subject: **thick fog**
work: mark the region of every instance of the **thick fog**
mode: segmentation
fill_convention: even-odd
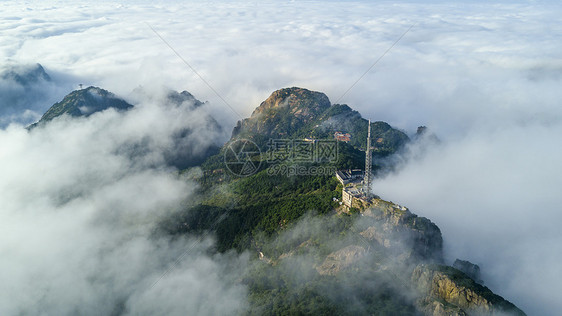
[[[245,306],[245,289],[233,282],[233,267],[244,267],[244,257],[210,256],[206,252],[212,245],[212,239],[186,238],[170,240],[155,233],[156,225],[172,213],[179,210],[192,195],[196,185],[166,165],[164,153],[173,150],[175,134],[187,127],[200,130],[188,138],[193,149],[212,144],[217,134],[202,108],[193,109],[191,104],[167,104],[162,100],[151,100],[123,113],[110,110],[84,118],[63,117],[30,131],[14,125],[0,132],[0,205],[0,223],[1,283],[0,315],[35,314],[71,315],[150,314],[181,315],[187,311],[203,315],[232,314]],[[217,303],[215,296],[223,297]]]
[[[46,304],[80,300],[79,291],[68,289],[84,287],[112,297],[122,293],[125,306],[148,295],[158,295],[139,283],[149,283],[184,244],[158,245],[157,241],[144,241],[157,210],[168,213],[189,197],[192,185],[162,169],[162,146],[166,146],[167,125],[144,155],[132,155],[114,150],[151,135],[149,116],[127,121],[135,112],[125,115],[110,112],[76,122],[62,121],[28,134],[19,126],[5,127],[10,123],[30,122],[79,84],[100,86],[125,97],[138,86],[187,90],[203,101],[210,100],[209,109],[227,131],[274,90],[295,85],[327,93],[332,102],[347,103],[371,120],[381,120],[412,133],[418,125],[427,125],[443,142],[431,147],[391,175],[375,181],[374,192],[436,222],[443,231],[448,259],[465,258],[481,265],[487,285],[531,314],[553,314],[562,308],[557,298],[562,280],[558,267],[561,237],[555,224],[560,221],[560,146],[562,89],[558,89],[562,78],[560,4],[554,1],[197,1],[138,1],[118,3],[99,1],[94,4],[53,1],[3,2],[0,6],[0,58],[16,65],[42,65],[52,79],[27,88],[14,84],[9,77],[1,77],[0,136],[2,224],[2,253],[8,266],[0,271],[12,280],[14,296],[4,297],[7,308],[22,308],[43,297]],[[342,98],[343,93],[413,24],[413,28]],[[114,256],[89,256],[124,252],[140,258],[132,268]],[[223,295],[237,302],[241,291],[221,283]],[[119,279],[113,293],[101,290],[105,281]],[[184,278],[212,275],[191,270]],[[219,283],[222,263],[208,261],[217,265],[215,281]],[[224,141],[226,134],[199,134]],[[5,103],[9,95],[21,95],[17,102]],[[162,250],[164,259],[152,257],[152,252]],[[190,65],[185,65],[168,44]],[[187,119],[179,125],[198,123]],[[79,306],[96,303],[90,299]],[[205,255],[192,260],[208,260]]]
[[[562,184],[561,150],[557,139],[562,132],[562,126],[558,123],[545,124],[534,123],[522,125],[516,124],[494,130],[484,129],[471,131],[463,138],[447,141],[437,145],[433,143],[420,152],[420,148],[412,148],[412,158],[396,173],[374,181],[374,189],[376,193],[409,206],[416,212],[430,218],[438,224],[442,231],[445,241],[445,251],[449,265],[457,258],[469,260],[480,265],[487,285],[531,314],[547,315],[561,307],[558,297],[562,275],[559,268],[562,239],[558,223],[562,220],[560,188]]]

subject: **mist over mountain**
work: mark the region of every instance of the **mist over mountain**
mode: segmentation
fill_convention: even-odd
[[[137,104],[131,105],[107,90],[91,87],[72,92],[51,107],[35,127],[28,129],[14,127],[1,131],[0,140],[18,142],[7,147],[2,159],[3,175],[1,200],[7,202],[1,214],[5,220],[2,229],[10,234],[0,245],[11,257],[2,267],[6,284],[16,285],[2,303],[2,313],[113,314],[118,315],[163,313],[168,314],[242,314],[315,313],[409,315],[413,313],[437,315],[443,311],[463,315],[464,311],[491,314],[501,312],[525,315],[512,304],[473,281],[461,271],[443,265],[442,237],[439,228],[429,220],[410,213],[406,208],[377,198],[364,207],[347,209],[335,202],[342,189],[332,172],[314,175],[270,175],[273,165],[265,166],[245,179],[230,175],[223,169],[212,169],[228,144],[216,155],[200,147],[213,148],[212,138],[203,138],[222,133],[217,123],[208,115],[205,105],[188,92],[164,91],[149,97],[142,89],[134,92]],[[289,126],[290,136],[312,133],[320,139],[334,139],[331,130],[315,133],[306,122],[319,127],[344,111],[361,122],[361,115],[346,106],[332,105],[324,94],[300,88],[276,90],[254,113],[260,112],[265,104],[281,104],[290,99],[289,109],[272,110],[249,119],[234,128],[232,142],[241,134],[254,140],[260,134],[274,135],[286,129],[282,122],[287,120],[287,111],[298,118],[300,113],[314,113],[318,97],[327,101],[322,109]],[[354,164],[356,147],[350,144],[348,151],[339,152],[337,164]],[[204,165],[179,172],[170,155],[191,167],[206,158]],[[434,289],[426,284],[438,277],[449,281],[446,289],[439,285]],[[394,135],[383,128],[383,135],[374,128],[375,139]],[[440,294],[453,289],[471,296]],[[253,124],[264,126],[261,130],[239,129]],[[37,251],[36,246],[51,245],[48,252]],[[36,180],[30,187],[22,171]],[[32,256],[41,257],[40,264],[29,264]],[[220,305],[213,302],[215,294],[225,299]],[[33,304],[26,304],[24,293],[30,293]],[[396,155],[405,143],[400,142],[392,150]],[[418,283],[415,273],[422,274],[426,283]]]
[[[200,150],[211,147],[216,131],[204,109],[194,107],[194,102],[168,104],[164,98],[158,102],[141,102],[123,112],[110,108],[88,116],[61,115],[29,131],[16,126],[0,131],[2,145],[1,170],[2,231],[5,237],[0,242],[0,248],[10,259],[2,263],[3,294],[0,305],[1,313],[5,315],[51,313],[62,315],[79,314],[152,314],[156,305],[159,313],[174,314],[187,310],[200,314],[224,314],[244,306],[244,290],[224,276],[221,255],[209,256],[205,251],[212,243],[210,238],[202,242],[189,236],[173,239],[150,235],[158,220],[179,209],[184,201],[192,197],[196,185],[173,172],[165,154],[175,152],[177,134],[184,134],[183,141]],[[206,303],[189,292],[205,293],[203,287],[225,298],[225,306]],[[169,282],[179,282],[198,285],[171,293]],[[153,286],[170,266],[177,266],[181,272],[169,272],[171,279],[159,281],[160,287]],[[188,260],[173,264],[186,248],[193,250]],[[71,92],[66,100],[85,93],[102,91],[96,88]],[[108,91],[85,101],[115,99]],[[182,133],[186,128],[198,128],[199,133]],[[81,107],[84,100],[78,99],[74,105]],[[173,298],[178,295],[186,296],[181,300]],[[232,259],[244,261],[244,257]]]
[[[12,65],[5,69],[1,77],[5,80],[9,80],[14,82],[22,86],[30,86],[37,83],[41,81],[51,81],[50,76],[46,73],[44,69],[39,63],[35,65]]]
[[[342,141],[337,161],[329,162],[318,160],[304,161],[287,156],[283,159],[272,161],[252,149],[252,156],[242,156],[251,161],[259,162],[257,169],[241,178],[226,160],[219,163],[219,158],[226,158],[234,143],[253,140],[265,147],[264,136],[275,142],[274,136],[303,141],[295,135],[307,136],[307,143],[323,142],[334,139],[332,132],[319,129],[326,122],[335,121],[327,112],[339,118],[345,113],[362,122],[361,115],[347,106],[332,105],[324,94],[294,87],[277,90],[253,112],[252,116],[238,123],[234,129],[231,140],[224,145],[219,155],[210,157],[203,166],[203,172],[196,177],[201,185],[202,198],[189,208],[175,214],[161,224],[162,233],[177,236],[198,232],[211,232],[216,235],[216,248],[220,253],[234,249],[252,254],[249,269],[245,271],[242,283],[248,287],[248,314],[326,314],[351,315],[366,314],[395,315],[526,315],[516,306],[477,282],[469,275],[472,264],[466,261],[462,271],[444,264],[441,230],[428,219],[413,214],[405,207],[376,197],[348,208],[340,203],[343,187],[335,178],[333,171],[316,174],[307,173],[279,174],[274,171],[296,166],[317,170],[327,166],[351,166],[358,163],[354,154],[359,148]],[[396,135],[403,135],[401,141],[391,148],[374,146],[373,151],[383,158],[390,154],[399,154],[408,140],[407,136],[383,122],[375,122],[372,134],[379,144],[392,144]]]
[[[253,247],[246,257],[228,252],[235,245],[252,244],[244,230],[255,225],[271,234],[279,228],[298,232],[284,223],[304,220],[303,212],[332,208],[335,183],[328,178],[286,179],[278,174],[302,172],[300,164],[267,165],[278,177],[262,176],[240,181],[238,189],[218,184],[235,180],[217,151],[228,141],[238,121],[244,122],[261,103],[281,87],[302,87],[324,93],[334,105],[314,119],[322,122],[326,132],[351,131],[351,143],[341,144],[339,157],[351,157],[339,164],[307,165],[305,171],[362,167],[364,138],[366,119],[378,121],[379,132],[407,136],[413,141],[373,159],[373,193],[408,207],[413,214],[430,219],[442,232],[444,265],[451,265],[458,259],[479,265],[482,284],[531,315],[556,315],[562,308],[558,293],[562,291],[560,222],[562,153],[557,145],[562,132],[560,42],[560,2],[549,0],[450,1],[446,0],[410,1],[158,1],[33,1],[0,3],[0,160],[2,167],[0,203],[1,242],[3,293],[18,293],[0,297],[1,314],[38,314],[47,309],[55,314],[104,313],[158,314],[156,307],[170,314],[181,314],[187,307],[199,314],[230,314],[256,306],[289,306],[294,300],[267,301],[275,295],[254,296],[256,305],[248,304],[248,293],[275,293],[269,286],[283,281],[275,278],[293,270],[290,258],[269,280],[254,288],[238,281],[243,272],[235,269],[259,256]],[[404,289],[383,278],[376,279],[387,287],[370,287],[366,298],[353,291],[353,276],[367,276],[343,270],[344,278],[327,274],[309,284],[318,271],[307,266],[284,280],[295,286],[286,294],[319,299],[336,307],[341,303],[336,293],[345,293],[345,300],[363,311],[370,296]],[[86,116],[61,115],[41,128],[25,132],[24,126],[37,122],[47,110],[81,85],[104,88],[134,107],[122,112],[109,108]],[[366,246],[316,248],[311,237],[284,254],[310,251],[299,261],[340,268],[358,258],[374,258]],[[470,281],[445,268],[438,270],[430,266],[416,270],[420,280],[472,286]],[[205,243],[194,244],[228,205],[243,203]],[[155,215],[142,230],[122,224],[138,216],[119,215],[118,209]],[[165,97],[171,90],[180,95],[186,89],[203,102],[183,102],[181,106]],[[177,268],[153,287],[139,285],[155,274],[157,279],[178,259]],[[239,221],[259,207],[265,215],[256,224]],[[208,199],[209,186],[222,193],[211,207],[197,207]],[[395,295],[408,313],[413,307],[411,297]],[[310,136],[316,124],[293,134],[298,140]],[[262,251],[274,263],[284,253]],[[419,125],[427,126],[426,136],[418,137],[414,133]],[[225,304],[204,299],[220,292]],[[181,232],[172,237],[159,234],[163,228]],[[372,228],[364,234],[383,241]],[[427,299],[426,307],[441,307]],[[319,220],[321,231],[329,222]],[[145,93],[130,92],[141,86]],[[137,263],[139,269],[123,269]],[[237,239],[223,244],[233,234]]]
[[[132,105],[117,97],[108,91],[94,87],[88,87],[88,88],[75,91],[65,96],[63,100],[51,106],[38,122],[30,126],[32,128],[46,123],[62,115],[68,115],[73,117],[82,116],[86,117],[94,113],[102,111],[111,108],[117,110],[126,110],[132,107]]]
[[[45,109],[45,104],[41,103],[51,95],[49,90],[55,89],[55,85],[43,67],[39,64],[32,65],[9,63],[0,68],[0,94],[2,97],[0,100],[0,127],[5,127],[11,123],[18,123],[22,124],[29,123],[38,118]]]

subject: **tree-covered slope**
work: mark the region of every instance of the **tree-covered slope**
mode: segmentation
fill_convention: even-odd
[[[209,232],[216,237],[217,252],[233,251],[249,253],[253,259],[241,280],[249,289],[249,315],[309,314],[370,315],[478,315],[481,310],[488,310],[487,316],[504,312],[508,315],[525,315],[515,306],[474,281],[457,269],[444,265],[442,257],[442,237],[439,228],[427,218],[417,216],[404,207],[381,199],[375,199],[367,208],[346,210],[334,198],[341,198],[341,184],[332,176],[302,175],[298,176],[270,175],[264,170],[248,177],[232,179],[222,184],[216,183],[204,190],[202,199],[161,224],[161,233],[177,235]],[[437,271],[446,271],[445,276],[419,269],[423,267],[442,267]]]
[[[210,157],[194,177],[200,184],[200,199],[192,202],[183,210],[161,223],[159,232],[176,236],[192,233],[209,233],[216,237],[216,251],[248,253],[253,259],[241,280],[249,289],[248,315],[476,315],[484,309],[491,315],[502,313],[517,315],[524,314],[509,302],[473,281],[461,271],[445,265],[443,259],[443,241],[440,229],[427,218],[417,216],[404,207],[376,197],[361,208],[347,208],[341,204],[342,186],[332,171],[340,168],[364,168],[364,142],[367,132],[367,121],[347,105],[330,105],[326,95],[298,88],[277,90],[254,111],[251,117],[239,122],[229,143],[224,146],[220,154]],[[305,138],[333,140],[333,131],[350,132],[353,141],[338,144],[337,158],[333,160],[303,162],[288,158],[280,161],[269,161],[266,152],[268,139],[301,140]],[[243,139],[250,139],[263,148],[262,155],[254,151],[248,158],[259,166],[254,173],[241,177],[228,171],[224,154],[231,144]],[[380,156],[396,153],[408,140],[406,135],[383,122],[373,122],[372,127],[373,143]],[[421,267],[440,267],[452,281],[446,284],[446,293],[470,293],[470,297],[483,299],[464,301],[456,296],[453,300],[438,286],[433,285],[430,272],[420,272]]]
[[[74,91],[64,97],[62,101],[56,103],[48,109],[38,122],[32,125],[32,127],[46,123],[64,114],[74,117],[81,116],[88,116],[94,113],[102,111],[111,108],[118,110],[126,110],[134,106],[119,98],[109,91],[96,87],[90,87]]]

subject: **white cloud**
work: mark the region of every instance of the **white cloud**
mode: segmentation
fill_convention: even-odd
[[[21,64],[16,61],[8,60],[0,66],[0,128],[3,128],[12,123],[28,124],[37,121],[46,110],[49,104],[55,102],[56,98],[61,96],[64,89],[58,86],[50,80],[50,77],[43,72],[41,67],[36,64]]]
[[[209,241],[200,243],[187,237],[172,240],[152,234],[156,225],[172,213],[179,210],[187,199],[192,197],[195,184],[179,176],[166,166],[164,153],[174,149],[173,136],[186,127],[195,128],[200,132],[189,135],[190,147],[196,149],[211,143],[216,132],[201,108],[194,110],[190,104],[168,105],[152,100],[123,113],[110,110],[84,118],[63,117],[29,132],[16,125],[0,131],[0,175],[0,219],[0,253],[3,259],[0,268],[1,283],[0,313],[5,315],[46,313],[60,315],[83,314],[87,315],[119,313],[182,315],[191,310],[207,315],[226,314],[244,307],[246,301],[245,288],[230,281],[223,262],[238,260],[238,266],[244,267],[244,258],[211,257],[203,252],[213,244]],[[154,285],[169,267],[173,268],[158,284]],[[224,302],[213,301],[214,296],[224,296]],[[175,267],[176,258],[185,258]],[[194,288],[199,296],[193,297]],[[156,306],[148,302],[159,302]]]
[[[558,224],[562,218],[559,189],[562,184],[562,170],[560,163],[562,153],[555,140],[562,130],[562,125],[548,126],[530,124],[525,126],[517,125],[490,130],[471,131],[467,136],[429,149],[422,156],[412,160],[397,173],[375,182],[375,191],[384,197],[400,201],[421,215],[429,217],[438,224],[444,235],[447,255],[450,263],[456,258],[467,259],[481,265],[487,285],[531,314],[546,314],[561,307],[555,298],[560,286],[560,275],[558,267],[562,245]]]
[[[120,4],[100,1],[89,5],[65,2],[1,3],[0,8],[0,56],[24,63],[41,63],[53,76],[58,85],[68,87],[79,83],[100,85],[124,96],[138,86],[168,86],[178,90],[186,89],[202,100],[209,100],[215,116],[228,127],[238,119],[207,86],[180,61],[146,24],[153,26],[242,116],[246,116],[275,89],[290,86],[299,86],[326,92],[335,102],[370,65],[411,25],[416,25],[342,100],[372,119],[383,120],[412,132],[418,125],[429,125],[446,143],[377,185],[379,192],[429,217],[440,225],[452,256],[464,253],[464,258],[481,262],[490,285],[531,314],[561,309],[551,295],[560,291],[556,252],[560,234],[554,230],[560,198],[555,194],[561,169],[556,145],[560,134],[560,47],[562,30],[559,21],[561,6],[555,1],[377,1],[337,1],[159,2],[138,0]],[[50,192],[44,184],[52,180],[65,181],[42,171],[60,165],[56,158],[28,149],[35,145],[47,150],[38,136],[31,137],[9,131],[2,136],[2,147],[6,142],[20,151],[4,171],[18,184],[18,177],[35,180],[26,190],[38,197]],[[42,169],[23,167],[18,155],[30,152],[27,163],[44,160]],[[24,204],[29,209],[48,201],[29,199]],[[128,162],[114,157],[107,162],[119,166]],[[67,145],[72,149],[80,143],[77,139]],[[71,165],[76,161],[65,158],[64,162]],[[157,155],[144,158],[159,160]],[[87,160],[95,166],[101,162]]]

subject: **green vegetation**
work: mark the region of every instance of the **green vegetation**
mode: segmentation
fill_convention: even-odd
[[[299,88],[288,88],[276,91],[254,111],[251,117],[240,121],[234,129],[233,138],[247,138],[257,143],[260,148],[265,148],[269,139],[273,138],[296,139],[312,138],[319,139],[334,139],[334,133],[338,131],[348,133],[352,136],[349,145],[357,149],[365,150],[368,120],[361,117],[360,113],[351,109],[348,105],[342,104],[331,105],[327,97],[323,93],[315,92]],[[396,152],[409,141],[408,136],[403,132],[393,128],[385,122],[372,122],[372,134],[375,157],[383,157]]]
[[[223,160],[228,144],[216,155],[208,158],[203,165],[204,175],[200,180],[203,199],[195,206],[191,207],[162,223],[161,228],[166,234],[179,235],[190,232],[212,231],[216,239],[216,251],[223,252],[234,249],[240,252],[249,250],[253,253],[262,251],[273,258],[252,261],[252,266],[242,280],[250,289],[250,304],[249,315],[280,315],[328,314],[347,315],[367,314],[386,315],[412,315],[416,309],[405,295],[407,288],[397,285],[388,272],[381,272],[367,259],[363,260],[361,274],[356,270],[330,275],[319,274],[315,268],[334,250],[366,241],[352,229],[361,213],[356,208],[348,215],[335,213],[340,204],[332,198],[341,198],[341,186],[332,172],[318,175],[270,174],[271,170],[288,170],[296,165],[290,160],[274,163],[266,161],[267,144],[271,138],[298,139],[311,138],[332,140],[335,130],[353,134],[351,143],[337,142],[337,159],[298,164],[306,168],[319,167],[338,169],[364,168],[364,150],[368,122],[346,105],[330,105],[326,95],[302,89],[292,88],[277,91],[257,109],[251,117],[239,123],[233,133],[233,140],[245,138],[256,142],[261,149],[263,155],[255,155],[249,158],[261,165],[259,172],[243,179],[227,172]],[[377,122],[373,124],[374,137],[385,137],[385,147],[380,152],[386,155],[397,151],[408,139],[405,134],[392,128],[387,123]],[[384,248],[377,251],[371,250],[370,258],[378,254],[377,262],[385,261]],[[299,223],[309,223],[303,231],[298,227]],[[316,219],[315,224],[307,222]],[[273,259],[273,264],[265,262]],[[291,231],[290,239],[286,234]]]
[[[407,290],[396,286],[396,282],[390,278],[387,273],[376,271],[367,267],[361,271],[351,271],[342,273],[335,276],[319,275],[309,263],[296,260],[289,260],[278,266],[274,266],[257,261],[243,281],[249,286],[251,307],[247,315],[411,315],[415,314],[415,309],[406,296]]]
[[[367,122],[361,115],[346,105],[331,105],[324,94],[297,88],[277,90],[256,109],[250,118],[238,122],[231,140],[249,139],[255,142],[263,154],[254,153],[249,159],[261,166],[257,173],[242,178],[228,172],[224,160],[228,144],[218,154],[208,158],[202,165],[203,175],[199,180],[202,199],[160,224],[160,233],[175,235],[210,232],[216,237],[216,252],[249,252],[252,258],[249,268],[241,278],[241,282],[248,286],[250,305],[246,315],[414,315],[420,312],[410,278],[414,265],[427,262],[440,262],[442,254],[442,238],[438,227],[430,221],[392,203],[377,199],[369,210],[351,209],[344,213],[335,198],[341,198],[342,187],[332,172],[320,174],[281,172],[300,166],[307,170],[320,167],[338,169],[364,168]],[[289,159],[276,162],[268,161],[266,155],[269,139],[301,140],[305,138],[320,140],[332,140],[335,130],[349,133],[353,136],[349,143],[338,142],[336,159],[297,163]],[[372,127],[374,155],[379,158],[395,153],[410,140],[406,135],[383,122],[373,122]],[[510,303],[469,279],[455,268],[443,267],[443,271],[460,284],[481,292],[507,311]]]
[[[247,315],[415,315],[432,308],[435,301],[451,311],[462,311],[459,306],[474,303],[456,302],[441,294],[436,295],[431,289],[434,272],[440,273],[451,281],[452,292],[469,290],[491,303],[496,310],[525,315],[512,304],[457,270],[447,266],[426,263],[442,263],[442,239],[440,229],[429,220],[411,213],[407,209],[380,199],[366,201],[367,207],[344,209],[337,200],[342,196],[342,185],[335,179],[334,170],[364,168],[364,153],[368,121],[347,105],[331,105],[325,94],[298,88],[289,88],[276,91],[256,109],[250,118],[240,121],[234,130],[231,141],[246,138],[255,141],[260,149],[241,156],[260,166],[256,173],[243,178],[228,172],[224,159],[226,153],[237,155],[247,144],[239,143],[233,148],[226,145],[203,163],[200,168],[183,170],[184,175],[199,181],[199,193],[194,201],[186,201],[185,208],[160,223],[154,233],[175,237],[190,234],[202,236],[210,232],[216,239],[214,252],[250,253],[249,268],[238,279],[249,288]],[[47,122],[61,115],[84,116],[110,108],[124,110],[133,106],[102,89],[91,87],[71,93],[48,110],[39,123]],[[335,131],[352,134],[349,143],[337,142],[337,151],[327,157],[299,163],[291,157],[274,162],[267,158],[267,144],[272,139],[282,139],[316,145],[321,143],[302,139],[311,138],[333,144]],[[410,140],[404,133],[383,122],[373,122],[372,130],[374,156],[380,158],[396,153]],[[188,100],[196,107],[203,104],[186,91],[168,93],[168,101],[178,105]],[[416,284],[415,273],[427,277],[424,285]],[[169,159],[169,165],[180,166],[175,159]],[[187,130],[179,134],[189,135]]]
[[[88,116],[96,112],[102,111],[109,108],[113,108],[119,110],[125,110],[134,106],[117,97],[113,94],[103,89],[95,87],[89,87],[85,89],[76,90],[65,96],[63,100],[53,105],[42,117],[40,121],[30,126],[32,128],[40,124],[43,124],[54,119],[55,118],[65,114],[72,116]]]
[[[233,248],[242,251],[251,247],[251,241],[258,235],[264,233],[268,236],[272,236],[296,221],[305,214],[311,211],[321,214],[330,213],[337,205],[331,198],[341,196],[341,191],[337,190],[339,182],[332,176],[302,176],[268,175],[267,170],[262,171],[247,178],[237,179],[227,184],[224,190],[230,193],[228,199],[221,194],[212,194],[199,205],[193,208],[177,214],[163,225],[170,234],[179,234],[192,231],[212,230],[216,232],[218,251],[225,251]],[[234,206],[231,201],[237,201]]]

